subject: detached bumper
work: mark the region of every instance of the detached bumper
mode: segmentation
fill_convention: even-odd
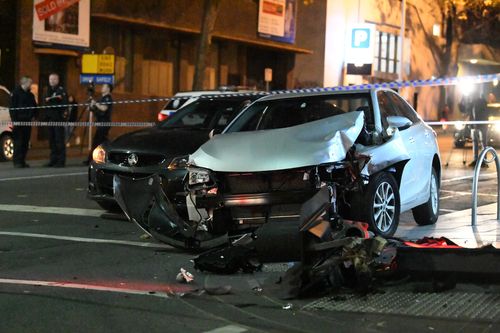
[[[221,235],[214,235],[206,231],[197,229],[197,225],[193,222],[187,221],[181,217],[163,190],[162,182],[162,178],[158,175],[137,179],[115,175],[113,179],[114,198],[126,215],[128,219],[135,223],[142,229],[157,239],[172,246],[182,248],[193,248],[202,249],[211,248],[223,244],[227,242],[227,234]]]

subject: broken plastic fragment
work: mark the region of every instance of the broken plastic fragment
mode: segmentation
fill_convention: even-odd
[[[178,273],[176,277],[176,281],[184,283],[191,283],[193,280],[194,282],[194,275],[190,273],[183,268],[180,268],[180,272]]]

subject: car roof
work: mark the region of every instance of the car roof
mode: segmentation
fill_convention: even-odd
[[[250,90],[230,91],[209,90],[207,91],[193,91],[179,92],[174,95],[174,97],[197,97],[205,95],[227,95],[244,94],[248,93],[249,94],[258,94],[263,92],[261,91]]]
[[[348,90],[344,90],[328,91],[323,88],[318,88],[317,90],[313,88],[308,91],[310,89],[300,89],[296,91],[291,90],[283,93],[275,93],[271,95],[265,96],[260,99],[262,101],[275,100],[291,98],[307,97],[314,96],[342,95],[349,94],[370,93],[377,89],[366,89]],[[382,90],[381,88],[377,90]]]

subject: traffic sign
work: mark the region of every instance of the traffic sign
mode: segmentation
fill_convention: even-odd
[[[115,58],[113,54],[84,54],[82,57],[82,74],[114,74],[115,70]]]
[[[80,84],[89,84],[91,83],[96,84],[113,84],[114,82],[114,75],[106,74],[80,74]]]

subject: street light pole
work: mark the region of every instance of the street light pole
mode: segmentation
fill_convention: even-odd
[[[403,73],[404,67],[403,63],[404,51],[404,36],[405,32],[406,16],[406,0],[401,0],[401,20],[400,35],[399,40],[400,38],[399,49],[399,72],[398,79],[403,82]]]

